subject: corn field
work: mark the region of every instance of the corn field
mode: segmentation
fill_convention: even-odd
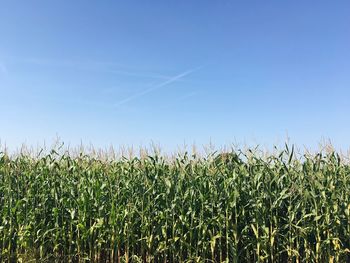
[[[312,262],[350,262],[350,166],[336,152],[297,156],[290,147],[275,154],[263,156],[249,152],[232,151],[224,154],[210,154],[204,158],[184,153],[174,158],[166,158],[161,155],[105,160],[88,155],[81,154],[74,157],[68,154],[58,154],[54,151],[39,157],[22,154],[15,157],[5,153],[0,153],[0,262],[7,262]]]

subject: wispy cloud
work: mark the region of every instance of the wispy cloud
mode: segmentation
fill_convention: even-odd
[[[168,76],[156,73],[150,72],[141,72],[131,71],[121,70],[105,69],[104,72],[121,75],[136,77],[140,77],[158,79],[167,79],[170,77]]]
[[[132,69],[129,67],[118,63],[110,62],[93,61],[89,60],[83,61],[75,60],[59,59],[37,58],[21,58],[19,59],[12,59],[18,63],[29,64],[48,67],[52,67],[67,68],[78,70],[95,72],[102,73],[107,73],[126,76],[155,79],[162,79],[166,80],[170,78],[170,76],[144,70],[136,69]]]
[[[183,72],[175,76],[174,76],[163,82],[153,86],[140,92],[130,96],[122,100],[121,100],[114,104],[114,107],[117,107],[136,99],[154,91],[164,87],[171,84],[172,83],[182,79],[183,78],[188,75],[198,70],[203,67],[197,67]]]

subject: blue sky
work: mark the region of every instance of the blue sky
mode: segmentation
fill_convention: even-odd
[[[24,142],[31,145],[52,141],[57,135],[65,142],[74,145],[83,142],[102,147],[110,145],[147,145],[152,141],[171,149],[184,143],[206,144],[211,142],[217,145],[240,143],[269,145],[281,143],[289,136],[293,143],[312,147],[325,138],[342,148],[350,147],[350,1],[129,1],[4,1],[0,2],[0,139],[10,147],[16,147]]]

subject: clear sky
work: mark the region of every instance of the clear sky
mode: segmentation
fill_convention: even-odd
[[[312,147],[325,138],[329,138],[337,146],[348,148],[350,144],[350,1],[225,1],[85,1],[8,1],[0,1],[0,139],[12,148],[24,142],[32,145],[53,140],[57,136],[67,143],[77,144],[81,141],[103,147],[110,145],[148,145],[152,140],[170,149],[185,143],[206,144],[210,142],[219,145],[233,142],[270,145],[283,142],[288,135],[293,143]]]

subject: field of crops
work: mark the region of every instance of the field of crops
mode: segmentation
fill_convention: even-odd
[[[312,262],[350,262],[350,166],[336,153],[296,156],[289,147],[277,154],[264,156],[247,151],[222,154],[211,154],[204,158],[183,154],[171,159],[156,155],[139,158],[121,158],[106,160],[88,155],[73,156],[53,152],[36,158],[21,154],[11,158],[5,153],[0,154],[0,262],[7,262]]]

